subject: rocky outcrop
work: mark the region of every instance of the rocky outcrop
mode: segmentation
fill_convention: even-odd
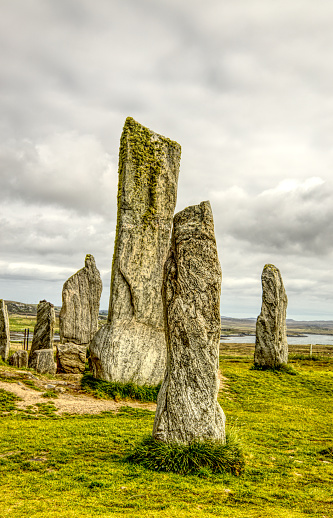
[[[48,349],[52,351],[53,355],[53,341],[55,321],[55,313],[53,304],[44,300],[40,301],[37,307],[37,317],[36,324],[34,328],[33,338],[32,343],[31,349],[29,357],[29,368],[36,368],[32,366],[33,359],[33,353],[38,350]]]
[[[4,362],[7,360],[9,354],[10,344],[10,338],[9,321],[7,308],[5,303],[3,299],[0,299],[0,356]]]
[[[64,343],[68,342],[88,346],[98,329],[98,320],[100,299],[102,291],[102,281],[93,256],[88,254],[85,259],[85,266],[68,279],[64,284],[62,294],[62,306],[59,317],[59,322],[60,342]]]
[[[27,368],[28,366],[28,351],[24,350],[17,350],[9,359],[9,364],[17,368]]]
[[[265,368],[275,368],[287,363],[288,359],[288,347],[286,329],[286,312],[288,300],[284,287],[280,271],[273,264],[266,264],[262,273],[262,303],[261,312],[257,319],[256,328],[256,338],[254,358],[254,364],[259,367]]]
[[[169,443],[180,443],[187,444],[195,440],[225,440],[225,415],[217,400],[219,385],[218,369],[219,363],[220,311],[221,271],[215,239],[213,218],[210,204],[207,200],[199,205],[188,207],[175,215],[171,246],[164,270],[163,293],[167,348],[167,370],[158,397],[153,433],[154,438]]]
[[[30,354],[29,359],[29,367],[33,369],[40,374],[49,374],[54,375],[56,372],[56,364],[54,360],[54,354],[53,349],[39,349],[41,350],[36,350]]]
[[[169,238],[176,201],[180,154],[181,150],[179,144],[149,130],[129,117],[125,123],[120,143],[117,226],[111,278],[111,288],[108,321],[96,334],[90,346],[91,362],[94,376],[102,379],[123,382],[133,381],[137,384],[157,384],[163,378],[166,359],[166,350],[161,292],[163,268],[169,246]]]
[[[67,343],[63,344],[57,344],[57,373],[83,373],[85,369],[86,353],[86,346],[73,343]]]

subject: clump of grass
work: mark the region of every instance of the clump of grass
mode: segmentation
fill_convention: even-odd
[[[328,448],[323,449],[319,451],[319,454],[330,458],[333,459],[333,446],[329,446]]]
[[[318,362],[316,361],[324,362],[322,361],[327,362],[332,361],[331,358],[317,355],[301,354],[290,354],[289,356],[289,360],[302,360]]]
[[[146,468],[157,471],[172,472],[184,475],[189,474],[194,474],[207,477],[210,473],[231,473],[238,476],[244,471],[245,463],[244,456],[239,442],[234,434],[227,433],[226,443],[215,441],[194,441],[188,445],[178,444],[169,444],[156,440],[150,436],[146,436],[133,452],[126,457],[127,462],[142,464]]]
[[[42,394],[41,393],[41,397],[48,398],[58,398],[58,394],[53,390],[48,390]]]
[[[90,373],[86,373],[82,378],[81,383],[81,389],[93,395],[97,398],[104,399],[113,399],[117,401],[123,399],[133,399],[145,402],[156,402],[158,393],[161,385],[153,386],[146,385],[140,386],[130,382],[125,384],[118,382],[108,382],[94,378]]]
[[[251,370],[264,371],[268,371],[276,373],[283,373],[291,375],[297,375],[297,372],[291,365],[285,364],[278,365],[273,367],[267,366],[263,366],[256,364],[255,364],[250,367]]]

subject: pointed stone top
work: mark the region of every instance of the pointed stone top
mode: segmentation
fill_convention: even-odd
[[[96,267],[96,265],[94,257],[92,254],[87,254],[85,258],[85,267],[89,268],[90,267]]]

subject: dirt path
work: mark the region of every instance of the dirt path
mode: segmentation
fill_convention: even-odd
[[[24,410],[29,407],[52,402],[57,409],[55,413],[59,415],[64,413],[77,414],[98,414],[105,411],[118,411],[122,406],[127,406],[155,411],[157,405],[153,403],[142,403],[124,400],[117,402],[113,400],[107,400],[97,399],[81,391],[80,386],[81,375],[56,375],[56,377],[49,379],[44,376],[37,376],[27,371],[21,370],[10,370],[5,367],[0,367],[0,388],[13,393],[22,399],[16,403],[18,408]],[[48,391],[56,392],[58,397],[50,399],[41,395]]]

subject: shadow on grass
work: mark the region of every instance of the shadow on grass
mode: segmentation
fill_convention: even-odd
[[[243,452],[239,441],[234,433],[227,432],[226,443],[222,443],[218,441],[194,441],[188,445],[178,444],[168,444],[155,440],[152,436],[147,436],[135,447],[134,451],[126,456],[125,461],[143,465],[145,468],[156,471],[172,472],[184,475],[191,474],[195,474],[200,476],[203,472],[207,473],[231,473],[237,476],[241,475],[245,467],[245,461]]]

